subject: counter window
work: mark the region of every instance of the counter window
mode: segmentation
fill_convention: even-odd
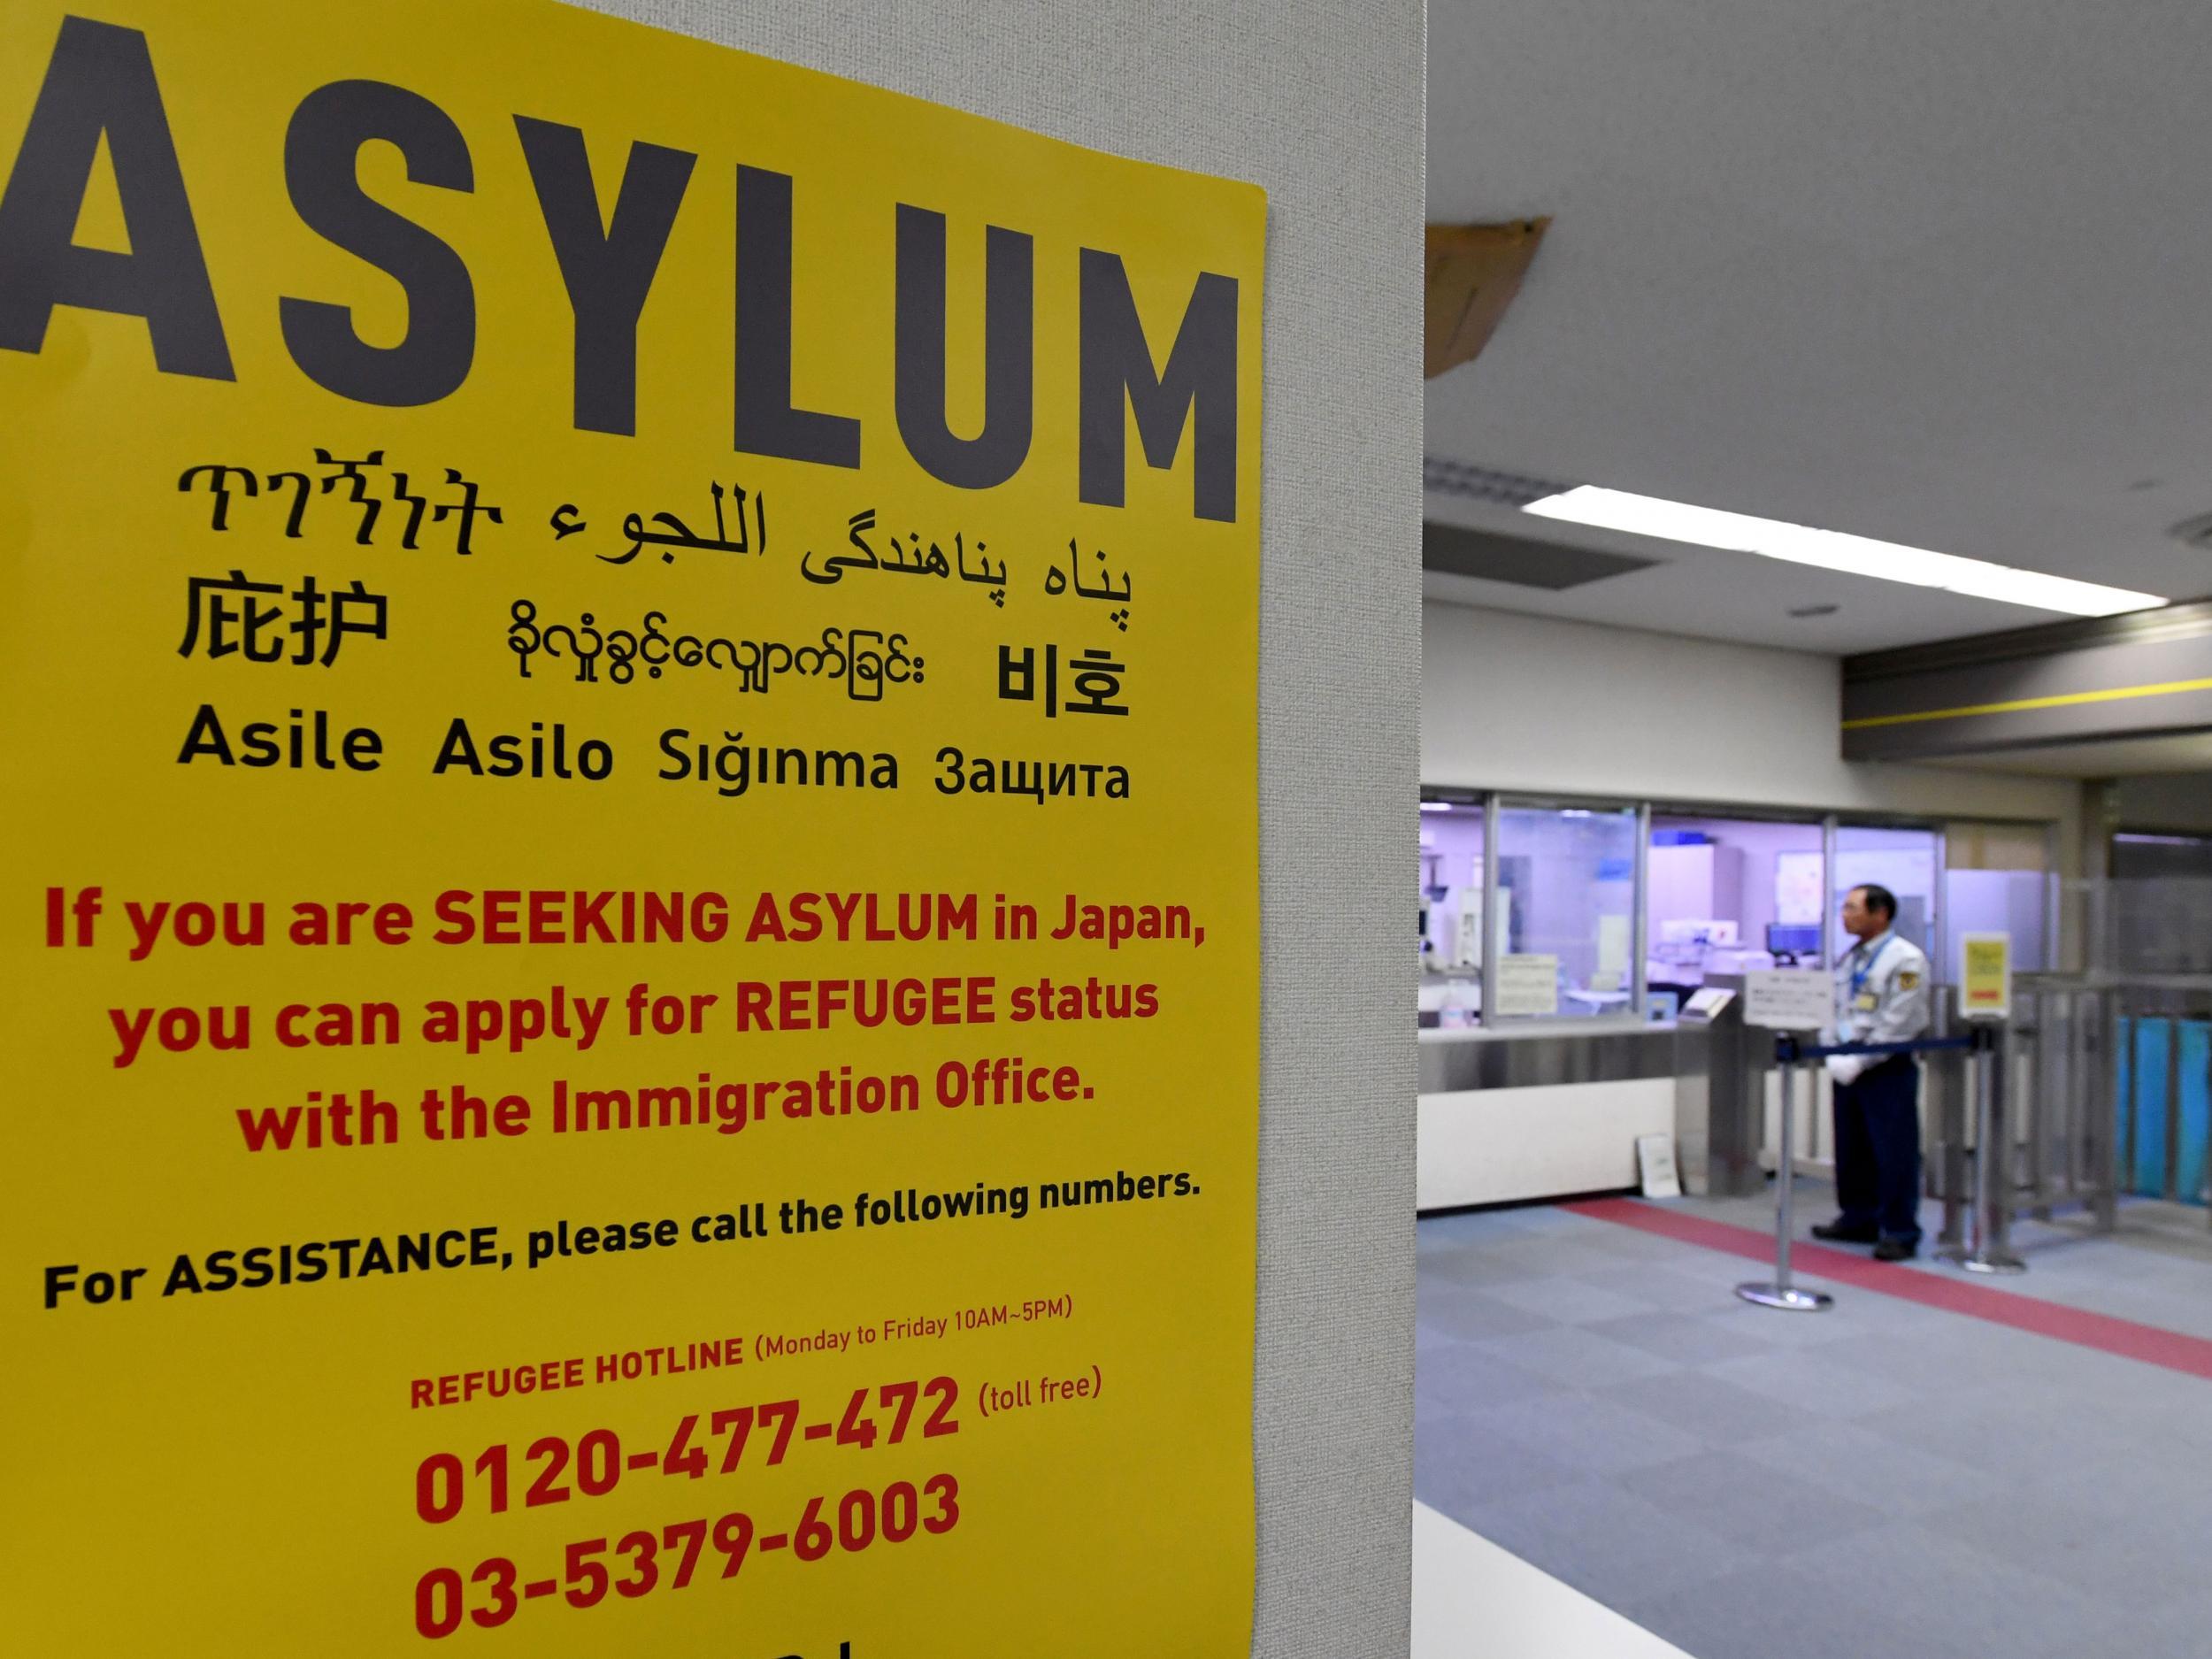
[[[1871,884],[1886,887],[1898,899],[1895,932],[1936,958],[1936,881],[1938,832],[1930,829],[1898,828],[1842,824],[1836,832],[1836,862],[1831,899],[1832,908],[1839,911],[1843,900],[1855,887]],[[1936,973],[1939,983],[1950,978],[1947,964],[1938,964]],[[1850,941],[1839,938],[1838,949],[1847,948]]]
[[[1632,1011],[1637,813],[1633,808],[1559,808],[1504,803],[1499,810],[1497,938],[1502,948],[1497,967],[1495,1018],[1621,1014]]]
[[[2047,933],[2055,897],[2055,878],[2049,868],[2047,835],[2041,826],[1954,822],[1947,827],[1944,888],[1944,927],[1955,958],[1959,937],[1967,933],[2003,932],[2010,935],[2014,972],[2040,972],[2054,966]],[[1947,982],[1955,979],[1956,960],[1939,965],[1938,980]]]
[[[1709,816],[1679,803],[1663,810],[1615,803],[1572,805],[1438,787],[1459,798],[1420,803],[1419,1025],[1448,1028],[1578,1017],[1671,1018],[1707,981],[1769,968],[1821,971],[1830,951],[1849,947],[1835,918],[1851,887],[1879,884],[1897,896],[1896,931],[1930,954],[1936,985],[1951,984],[1961,933],[2001,931],[2011,935],[2016,972],[2045,972],[2058,963],[2060,894],[2051,826],[1968,821],[1921,827],[1816,818]],[[2104,928],[2131,964],[2200,968],[2212,963],[2206,918],[2212,917],[2212,838],[2129,833],[2115,837],[2109,887],[2087,922]]]
[[[1420,910],[1422,978],[1419,1006],[1424,1023],[1454,1028],[1475,1023],[1480,1002],[1485,814],[1481,805],[1423,802],[1420,826]]]
[[[1825,904],[1822,825],[1657,814],[1653,817],[1647,877],[1647,980],[1651,1002],[1658,1011],[1686,1002],[1709,975],[1729,975],[1778,966],[1817,968],[1822,963],[1823,914]]]

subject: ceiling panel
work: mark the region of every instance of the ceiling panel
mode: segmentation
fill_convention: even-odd
[[[1427,449],[1464,462],[1681,499],[2186,598],[2212,591],[2212,557],[2168,537],[2170,524],[2212,508],[2212,216],[2205,211],[2212,118],[2200,66],[2212,59],[2212,8],[2154,0],[2117,9],[2033,0],[1935,6],[1900,0],[1817,8],[1739,0],[1438,0],[1431,7],[1429,193],[1432,219],[1482,220],[1548,212],[1555,221],[1522,293],[1480,360],[1429,383]],[[1767,583],[1753,595],[1735,566],[1685,559],[1571,595],[1565,613],[1601,619],[1632,581],[1648,583],[1659,605],[1647,626],[1777,642]],[[1855,649],[1923,639],[1938,616],[1962,633],[2017,625],[2024,612],[1909,590],[1899,605],[1866,600],[1813,649]]]
[[[2193,732],[2150,737],[1993,752],[1982,756],[1947,757],[1944,765],[2076,778],[2115,778],[2174,773],[2212,772],[2212,732]]]

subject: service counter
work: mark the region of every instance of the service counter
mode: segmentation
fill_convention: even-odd
[[[1678,1134],[1678,1091],[1683,1082],[1700,1086],[1709,1071],[1713,1033],[1696,1024],[1565,1020],[1502,1029],[1421,1029],[1418,1040],[1417,1208],[1425,1210],[1619,1189],[1639,1185],[1636,1140],[1646,1133]]]

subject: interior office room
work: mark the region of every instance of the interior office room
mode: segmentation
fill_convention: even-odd
[[[2212,316],[2175,261],[2212,255],[2201,173],[2212,121],[2180,66],[2212,50],[2212,21],[2193,9],[1718,8],[1677,3],[1538,7],[1476,0],[1430,10],[1430,369],[1425,441],[1418,933],[1414,1653],[1826,1659],[1891,1652],[1968,1658],[2212,1653],[2205,1455],[2212,1451],[2212,707],[2191,655],[2212,626],[2212,423],[2193,384],[2212,369]],[[1881,888],[1926,1010],[1915,1084],[1919,1239],[1909,1260],[1812,1233],[1839,1216],[1839,1080],[1828,1061],[1778,1064],[1775,1032],[1741,1023],[1752,981],[1777,971],[1816,975],[1847,1024],[1857,995],[1846,902]],[[1977,1021],[1962,980],[1969,941],[2008,944],[2008,1018]],[[1778,1279],[1778,1198],[1791,1194],[1789,1280],[1827,1303],[1788,1311],[1735,1294]],[[1466,355],[1467,312],[1453,261],[1481,270],[1491,302]]]

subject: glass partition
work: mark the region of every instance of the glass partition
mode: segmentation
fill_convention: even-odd
[[[1484,846],[1486,811],[1480,803],[1423,802],[1420,826],[1421,1024],[1451,1027],[1471,1025],[1479,1014],[1483,949],[1481,920],[1485,887]]]
[[[1653,816],[1647,872],[1647,984],[1655,1006],[1684,1002],[1711,976],[1776,967],[1819,967],[1822,958],[1824,828],[1817,821],[1795,823],[1662,813]]]
[[[1835,867],[1831,875],[1831,906],[1838,910],[1852,887],[1875,884],[1890,889],[1898,901],[1894,931],[1928,954],[1939,981],[1948,977],[1937,959],[1936,938],[1939,833],[1936,830],[1839,824],[1835,836]],[[1838,934],[1838,949],[1848,947],[1849,940]]]
[[[2056,966],[2049,935],[2055,896],[2048,835],[2040,826],[1957,822],[1946,827],[1942,919],[1948,955],[1956,957],[1958,939],[1966,933],[2003,932],[2009,935],[2015,972],[2039,972]],[[1946,983],[1956,979],[1955,960],[1937,964],[1936,979]]]
[[[2017,971],[2043,971],[2059,961],[2051,826],[1962,821],[1941,826],[1724,816],[1677,804],[1657,811],[1619,802],[1570,803],[1454,791],[1421,802],[1419,881],[1420,1025],[1453,1027],[1582,1017],[1670,1018],[1708,979],[1770,967],[1818,969],[1844,940],[1833,919],[1851,887],[1878,883],[1898,897],[1897,931],[1928,952],[1940,983],[1954,977],[1943,956],[1962,932],[2003,931],[2012,935]],[[2114,841],[2116,931],[2130,940],[2132,958],[2212,966],[2212,930],[2198,921],[2212,913],[2212,840],[2128,835]],[[2160,908],[2155,894],[2200,885],[2202,904]]]
[[[2124,832],[2111,837],[2110,879],[2104,895],[2103,964],[2131,973],[2193,973],[2212,972],[2212,836]]]
[[[1502,801],[1499,809],[1495,856],[1499,913],[1494,924],[1500,951],[1494,979],[1497,1005],[1492,1018],[1620,1015],[1635,1012],[1635,893],[1639,814],[1634,807],[1564,807]]]

